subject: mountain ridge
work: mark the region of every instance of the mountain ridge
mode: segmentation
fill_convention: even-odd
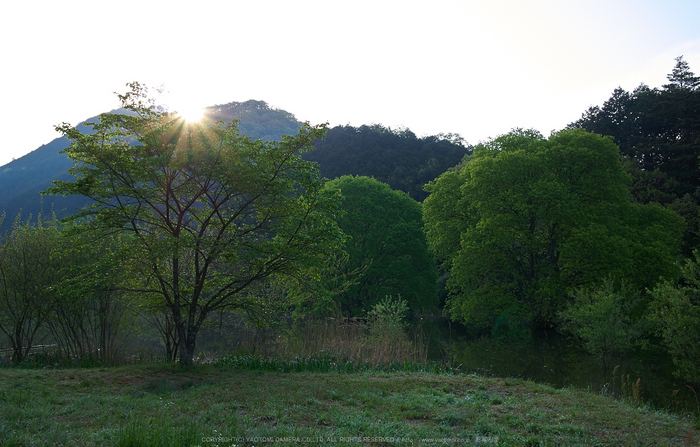
[[[330,179],[344,175],[361,175],[372,177],[408,194],[417,201],[422,201],[426,195],[423,185],[458,163],[471,151],[471,147],[451,134],[419,138],[408,129],[393,130],[378,124],[358,126],[339,126],[329,129],[325,140],[315,141],[316,150],[301,154],[306,160],[318,162],[321,175]],[[22,211],[22,220],[26,221],[30,214],[35,218],[39,214],[55,213],[57,218],[63,218],[90,203],[86,197],[41,195],[55,180],[71,180],[72,176],[67,172],[74,163],[61,151],[71,144],[66,138],[59,137],[0,168],[0,216],[5,210],[6,218],[0,225],[0,235],[9,230],[18,213]],[[302,124],[292,113],[271,107],[263,101],[250,100],[206,107],[204,117],[212,121],[224,121],[239,120],[239,130],[252,139],[279,140],[282,135],[296,134]],[[84,124],[96,120],[100,117],[92,117],[77,126],[85,133],[92,129]],[[124,113],[124,109],[116,109],[107,113]]]
[[[89,203],[89,199],[82,197],[66,197],[40,194],[56,180],[70,180],[74,178],[67,172],[74,164],[66,155],[59,153],[71,143],[64,137],[58,137],[23,156],[0,167],[0,216],[5,212],[5,219],[0,225],[1,234],[10,229],[17,215],[21,212],[21,220],[27,220],[31,215],[33,219],[39,214],[54,213],[58,219],[65,217]],[[288,112],[271,108],[264,101],[251,100],[244,102],[233,102],[207,107],[205,117],[213,121],[217,120],[230,121],[235,118],[241,120],[241,131],[255,139],[273,139],[276,132],[296,132],[300,124],[293,115]],[[93,116],[77,126],[82,132],[89,132],[92,128],[84,124],[98,120],[100,116]],[[115,109],[106,113],[126,113],[125,109]]]

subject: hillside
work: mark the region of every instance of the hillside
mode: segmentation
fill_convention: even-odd
[[[31,215],[36,216],[43,208],[43,214],[48,215],[53,209],[60,218],[66,214],[66,210],[71,210],[86,204],[85,199],[78,197],[41,197],[40,192],[44,190],[55,180],[70,180],[68,170],[72,164],[68,158],[59,152],[70,144],[64,138],[58,138],[28,154],[0,168],[0,212],[5,211],[6,217],[2,227],[6,229],[10,227],[16,215],[21,211],[24,219]]]
[[[419,138],[409,130],[394,130],[377,125],[359,127],[339,126],[329,129],[325,140],[314,142],[316,150],[302,154],[305,159],[318,162],[322,176],[332,179],[345,175],[363,175],[375,178],[390,185],[392,189],[404,191],[416,200],[422,201],[427,195],[422,187],[446,170],[460,162],[465,155],[471,152],[471,148],[453,135],[444,135]],[[68,141],[61,137],[0,168],[0,214],[4,209],[6,217],[0,228],[3,233],[10,228],[15,217],[21,210],[23,219],[41,212],[46,216],[54,211],[59,219],[88,204],[87,199],[80,197],[41,196],[41,192],[45,190],[56,180],[71,180],[68,170],[73,164],[61,151],[69,145]],[[242,103],[236,102],[208,107],[204,117],[214,121],[219,120],[227,122],[237,118],[241,132],[253,139],[278,140],[283,135],[296,134],[301,123],[289,112],[272,108],[262,101],[250,100]],[[115,110],[109,113],[122,113],[124,110]],[[98,118],[94,117],[86,121],[92,121]]]
[[[46,216],[53,210],[59,218],[64,217],[87,204],[87,199],[80,197],[41,196],[41,192],[45,190],[56,180],[69,180],[73,178],[67,171],[73,164],[65,155],[58,152],[69,146],[69,142],[65,138],[60,137],[22,157],[0,167],[0,215],[4,210],[6,217],[0,228],[1,233],[10,228],[20,210],[25,221],[29,215],[35,216],[41,212]],[[296,133],[300,123],[290,113],[270,108],[265,102],[252,100],[242,103],[235,102],[209,107],[205,116],[213,121],[220,120],[228,122],[235,118],[240,120],[240,130],[253,139],[273,140],[284,134]],[[123,113],[123,110],[117,109],[108,113]],[[97,120],[97,117],[91,117],[86,122]],[[90,129],[83,125],[85,131]]]
[[[392,189],[407,192],[414,200],[423,201],[428,194],[423,189],[424,185],[459,163],[467,155],[471,153],[472,148],[455,135],[445,135],[418,137],[408,129],[394,130],[377,124],[369,126],[365,125],[359,127],[347,126],[337,126],[329,130],[324,141],[315,142],[316,150],[304,154],[305,159],[319,162],[321,174],[330,179],[337,178],[344,175],[367,176],[388,184]]]

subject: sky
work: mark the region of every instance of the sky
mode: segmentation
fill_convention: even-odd
[[[127,91],[126,82],[137,81],[153,87],[165,86],[174,109],[256,99],[292,113],[301,121],[357,126],[377,123],[394,128],[408,128],[420,136],[456,132],[473,145],[517,128],[534,128],[547,135],[578,119],[591,106],[603,104],[618,85],[630,91],[642,83],[660,88],[681,54],[696,74],[700,74],[700,1],[694,0],[239,0],[214,1],[200,0],[121,0],[117,2],[40,0],[31,2],[5,1],[0,7],[0,167],[59,137],[53,126],[63,122],[74,124],[120,106],[115,94]]]

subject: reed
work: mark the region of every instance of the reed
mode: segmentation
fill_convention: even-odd
[[[427,341],[418,327],[411,336],[402,330],[400,333],[389,327],[377,328],[373,331],[369,329],[366,320],[358,318],[330,318],[324,319],[307,320],[298,324],[286,335],[278,337],[273,341],[269,339],[264,347],[259,344],[248,346],[248,350],[239,350],[238,354],[221,356],[211,360],[214,365],[243,370],[258,370],[288,372],[335,372],[350,373],[380,370],[391,371],[452,373],[456,370],[449,365],[427,361]]]
[[[398,362],[427,362],[427,341],[419,327],[410,335],[400,329],[388,325],[372,326],[368,325],[366,320],[358,318],[330,318],[322,320],[308,320],[297,325],[285,336],[278,339],[274,355],[279,358],[292,358],[314,356],[322,354],[330,354],[335,357],[355,362],[381,363]]]

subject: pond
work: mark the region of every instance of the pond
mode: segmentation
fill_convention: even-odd
[[[655,407],[676,411],[687,411],[700,413],[699,389],[673,375],[674,366],[669,356],[659,347],[641,350],[631,353],[624,358],[611,359],[606,370],[601,360],[584,352],[571,338],[563,336],[552,330],[541,330],[524,337],[497,340],[490,337],[471,339],[463,334],[455,334],[453,322],[452,330],[448,336],[445,330],[432,329],[433,337],[439,333],[440,341],[432,340],[430,355],[432,360],[446,360],[458,367],[461,372],[478,374],[483,376],[520,378],[548,384],[557,387],[576,387],[594,392],[632,399],[639,398]]]

